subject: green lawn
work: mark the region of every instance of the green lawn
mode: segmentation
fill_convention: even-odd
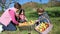
[[[48,33],[51,34],[60,34],[60,17],[50,17],[51,22],[53,25],[53,29]],[[24,10],[26,11],[25,14],[26,12],[26,16],[28,20],[28,21],[33,20],[34,20],[38,19],[38,15],[35,9],[35,12],[33,9]],[[28,34],[28,30],[19,30],[18,26],[16,31],[4,31],[0,34]],[[37,34],[39,33],[34,30],[31,30],[31,33],[33,34]],[[47,8],[46,10],[48,10]]]
[[[52,28],[51,32],[48,33],[50,34],[60,34],[60,25],[59,21],[60,23],[60,18],[51,18],[51,19],[53,26],[53,30]],[[0,34],[9,34],[7,33],[12,34],[28,34],[28,30],[24,30],[20,31],[18,28],[17,31],[5,31]],[[32,30],[31,33],[33,34],[37,34],[39,33],[34,30]]]

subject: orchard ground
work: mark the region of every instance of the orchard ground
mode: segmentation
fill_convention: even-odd
[[[52,29],[49,33],[50,34],[60,34],[60,15],[59,17],[60,13],[60,7],[53,7],[49,8],[46,8],[45,11],[47,11],[50,17],[51,23],[53,24],[53,28]],[[32,8],[27,8],[29,9],[25,9],[25,13],[28,20],[28,21],[33,20],[34,20],[38,19],[38,15],[35,9],[34,11]],[[26,30],[22,30],[21,32],[17,26],[17,30],[15,31],[4,31],[0,34],[28,34],[28,31]],[[31,33],[33,34],[37,34],[39,33],[34,30],[32,30]],[[0,14],[1,14],[1,13],[0,12]]]

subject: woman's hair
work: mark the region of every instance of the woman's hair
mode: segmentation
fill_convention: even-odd
[[[14,5],[15,8],[20,9],[21,7],[21,5],[20,4],[16,2]]]
[[[24,16],[25,14],[25,13],[24,9],[21,9],[19,13],[19,16],[23,11]]]
[[[43,13],[44,11],[44,9],[40,8],[38,8],[37,11],[39,13]]]

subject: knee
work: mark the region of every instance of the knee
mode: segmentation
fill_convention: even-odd
[[[18,29],[16,28],[8,28],[5,30],[12,31],[16,31]]]
[[[18,29],[16,28],[12,28],[11,31],[16,31]]]

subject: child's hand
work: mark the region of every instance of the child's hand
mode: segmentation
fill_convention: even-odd
[[[39,20],[34,21],[37,22],[39,22]]]

